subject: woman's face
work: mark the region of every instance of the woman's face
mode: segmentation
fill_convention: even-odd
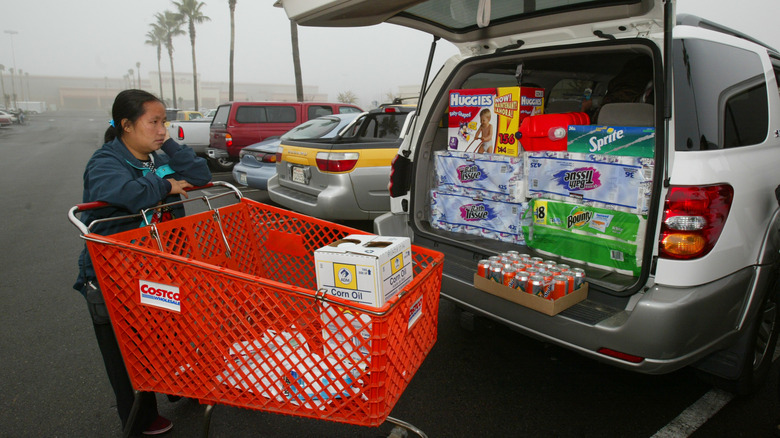
[[[133,123],[126,119],[122,120],[124,133],[122,137],[122,140],[135,157],[141,159],[148,159],[149,154],[161,148],[166,136],[166,114],[164,105],[156,101],[151,101],[144,104],[144,113]]]

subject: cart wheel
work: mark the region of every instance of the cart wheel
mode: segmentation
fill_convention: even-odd
[[[421,430],[415,426],[401,420],[393,418],[388,416],[385,420],[395,425],[390,434],[387,438],[408,438],[408,432],[412,432],[421,438],[427,438],[427,435]]]

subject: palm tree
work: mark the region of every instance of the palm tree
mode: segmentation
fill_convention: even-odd
[[[4,83],[3,75],[3,71],[5,71],[5,66],[1,64],[0,65],[0,86],[2,86],[2,92],[3,104],[6,109],[9,108],[8,96],[6,93]]]
[[[298,32],[297,25],[294,21],[290,20],[291,32],[292,53],[293,55],[294,71],[296,90],[297,102],[304,102],[301,70],[299,50],[298,39]]]
[[[161,60],[161,52],[164,39],[164,30],[156,23],[152,23],[151,26],[152,30],[148,31],[146,35],[147,39],[145,43],[156,47],[157,53],[158,74],[160,93],[160,99],[164,101],[163,93],[162,80],[161,68],[160,64]]]
[[[199,24],[211,20],[208,16],[203,15],[201,8],[206,4],[195,0],[181,0],[180,2],[172,1],[177,8],[180,20],[187,22],[191,45],[193,70],[194,102],[194,109],[198,111],[198,92],[195,41],[196,34],[195,29],[195,24]]]
[[[235,36],[235,16],[236,0],[228,0],[230,11],[230,41],[229,64],[229,101],[233,101],[234,95],[234,58]]]
[[[133,88],[137,88],[135,85],[135,71],[131,68],[132,69],[128,69],[128,75],[130,82],[130,86]]]
[[[157,24],[163,29],[164,33],[163,41],[169,56],[171,69],[172,83],[173,105],[177,105],[177,100],[175,86],[175,74],[173,62],[173,44],[172,40],[174,36],[184,35],[185,33],[181,28],[182,22],[179,20],[178,15],[170,11],[166,11],[154,15],[157,20]]]

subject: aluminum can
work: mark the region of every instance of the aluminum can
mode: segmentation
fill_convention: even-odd
[[[574,288],[575,290],[581,288],[585,281],[585,273],[583,269],[579,268],[572,268],[571,272],[575,279],[574,284]]]
[[[489,261],[494,262],[494,261],[496,262],[501,260],[501,257],[499,256],[492,256],[488,258]]]
[[[531,276],[527,272],[518,270],[515,275],[513,286],[513,288],[517,289],[523,292],[528,292],[528,282]]]
[[[491,262],[489,272],[490,273],[488,279],[502,284],[502,271],[503,265],[499,262]]]
[[[570,265],[566,264],[558,264],[557,266],[561,271],[562,272],[566,272],[571,270],[571,269]]]
[[[530,260],[532,264],[541,264],[543,261],[544,260],[540,257],[531,257]]]
[[[515,257],[519,256],[519,252],[514,250],[509,250],[511,251],[506,251],[505,254],[511,257]]]
[[[482,277],[487,278],[488,278],[489,275],[490,261],[486,259],[482,260],[481,259],[478,263],[477,270],[477,274]]]
[[[544,280],[542,276],[535,275],[530,276],[528,281],[527,286],[526,292],[538,296],[544,296]]]
[[[575,278],[570,271],[568,271],[560,274],[567,278],[567,294],[573,293],[575,289]]]
[[[513,282],[516,274],[516,269],[513,265],[509,264],[502,269],[502,284],[508,287],[512,287]]]
[[[530,275],[534,275],[538,273],[539,271],[539,269],[535,266],[533,266],[529,267],[527,265],[525,271]]]
[[[542,262],[550,266],[554,266],[557,265],[557,262],[552,260],[545,260]]]
[[[522,253],[520,255],[519,253],[519,258],[522,259],[526,260],[530,260],[532,256],[530,254]]]
[[[566,276],[558,275],[554,276],[551,284],[551,288],[550,299],[555,300],[564,296],[567,294],[568,286],[568,280]]]

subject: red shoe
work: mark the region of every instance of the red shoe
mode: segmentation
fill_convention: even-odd
[[[173,426],[172,422],[168,419],[159,415],[142,433],[144,435],[156,435],[163,434],[171,430]]]

